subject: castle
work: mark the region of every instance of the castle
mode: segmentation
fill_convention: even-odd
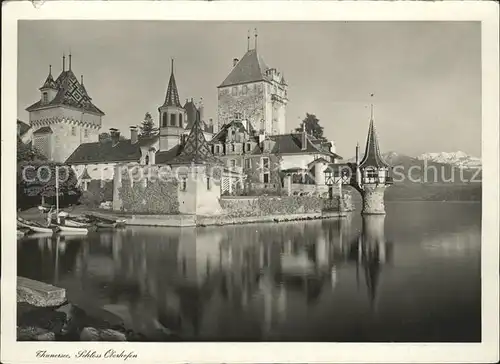
[[[83,83],[83,74],[79,82],[72,70],[72,57],[70,53],[69,58],[69,69],[65,68],[65,56],[63,56],[62,71],[55,81],[52,75],[52,67],[49,65],[49,73],[40,89],[40,99],[26,109],[29,113],[29,123],[33,131],[32,136],[33,145],[50,160],[58,162],[65,162],[72,152],[81,144],[97,141],[102,122],[102,118],[105,114],[93,103]]]
[[[114,177],[114,166],[121,164],[156,165],[170,165],[182,156],[191,162],[198,159],[198,148],[203,149],[204,159],[216,160],[227,168],[227,178],[221,183],[221,193],[233,193],[243,178],[257,188],[276,189],[283,185],[282,171],[305,174],[310,170],[317,170],[316,161],[321,161],[321,165],[337,162],[341,157],[336,154],[334,143],[318,139],[305,132],[285,133],[288,86],[282,73],[268,66],[257,51],[257,34],[254,48],[250,49],[250,36],[246,52],[240,60],[235,59],[232,68],[217,89],[218,93],[217,121],[205,118],[203,102],[195,103],[192,97],[182,105],[172,60],[169,80],[165,95],[158,107],[158,134],[151,136],[141,136],[136,125],[130,126],[130,137],[125,137],[115,128],[109,129],[110,139],[99,139],[104,113],[94,105],[83,84],[83,77],[78,81],[71,68],[71,54],[69,60],[69,69],[65,70],[65,59],[63,55],[63,70],[56,80],[52,79],[51,69],[42,87],[40,100],[28,108],[35,146],[50,160],[67,163],[76,169],[84,189],[88,180],[112,181]],[[324,186],[322,175],[318,179]]]

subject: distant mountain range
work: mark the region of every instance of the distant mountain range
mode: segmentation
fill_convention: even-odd
[[[473,168],[481,166],[482,162],[480,158],[474,157],[467,154],[461,151],[456,152],[443,152],[425,153],[418,156],[417,159],[431,161],[439,163],[448,164],[454,165],[466,168]]]
[[[449,153],[426,153],[416,157],[412,157],[392,151],[382,155],[385,161],[393,167],[394,185],[386,191],[386,200],[420,200],[443,201],[480,201],[482,193],[481,184],[482,177],[481,168],[481,160],[461,152]],[[356,158],[350,158],[347,162],[354,162]]]

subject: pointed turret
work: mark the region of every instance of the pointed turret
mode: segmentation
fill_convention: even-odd
[[[370,121],[367,139],[364,156],[359,166],[360,168],[373,167],[378,168],[389,167],[389,163],[385,162],[380,152],[378,140],[374,124],[373,118],[371,118]]]
[[[171,63],[171,73],[165,98],[163,104],[158,108],[160,129],[160,151],[165,151],[170,149],[181,142],[181,136],[187,123],[187,116],[186,111],[181,104],[174,74],[174,61],[172,58]]]
[[[173,65],[174,65],[174,61],[172,58],[171,63],[171,73],[167,89],[165,100],[162,106],[162,107],[169,106],[173,106],[181,108],[182,107],[180,102],[178,90],[176,84]]]
[[[51,73],[51,65],[49,65],[49,73],[44,83],[40,89],[40,90],[47,89],[52,89],[57,90],[57,87],[55,82]]]

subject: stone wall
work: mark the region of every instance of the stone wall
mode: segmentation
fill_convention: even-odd
[[[120,211],[136,213],[161,214],[175,214],[179,213],[178,182],[175,178],[143,178],[139,181],[133,181],[127,172],[123,171],[121,175],[121,179],[119,187],[115,178],[116,189],[118,193],[113,195],[113,209],[117,209],[116,205]],[[120,204],[115,204],[116,197],[120,202]]]
[[[363,192],[363,207],[362,214],[385,214],[384,194],[386,186],[385,185],[365,184]]]
[[[219,131],[223,124],[228,123],[234,119],[235,113],[242,113],[244,117],[250,121],[255,130],[261,130],[261,120],[265,120],[266,117],[264,108],[265,100],[264,90],[265,82],[259,82],[242,85],[238,85],[226,87],[219,89],[218,102],[218,119]]]
[[[338,200],[329,200],[313,196],[289,196],[277,197],[260,197],[225,198],[221,198],[220,203],[226,215],[236,217],[257,216],[280,215],[291,215],[305,213],[318,213],[324,211],[338,211]]]

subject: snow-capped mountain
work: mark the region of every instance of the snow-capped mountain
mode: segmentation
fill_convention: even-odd
[[[422,160],[430,161],[443,164],[448,164],[466,168],[471,168],[481,166],[481,159],[476,157],[471,156],[461,151],[455,152],[439,152],[425,153],[418,156],[417,159]]]

